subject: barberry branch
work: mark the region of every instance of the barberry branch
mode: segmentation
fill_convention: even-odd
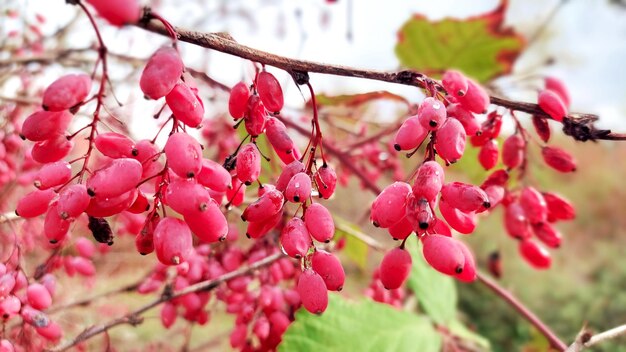
[[[215,50],[249,60],[282,69],[291,74],[295,81],[309,73],[315,73],[375,80],[391,83],[426,88],[427,83],[433,83],[432,79],[421,73],[410,70],[404,70],[393,72],[363,69],[345,66],[290,58],[252,48],[238,43],[231,37],[223,33],[205,33],[177,27],[173,27],[180,41]],[[571,114],[563,120],[563,130],[566,134],[579,141],[598,140],[626,140],[626,134],[616,133],[606,129],[597,129],[593,124],[599,117],[591,114]],[[501,97],[491,96],[491,103],[515,111],[519,111],[549,119],[552,118],[540,108],[538,104],[510,100]],[[134,25],[165,36],[171,36],[171,30],[153,17],[150,10],[146,8],[142,19]]]
[[[597,334],[592,334],[589,330],[585,328],[577,335],[576,339],[566,350],[566,352],[578,352],[582,351],[587,348],[591,347],[602,342],[622,336],[626,336],[626,324],[625,324]]]
[[[47,351],[52,352],[58,352],[65,351],[75,346],[80,343],[120,325],[137,325],[143,322],[142,314],[163,303],[190,293],[213,290],[223,283],[242,276],[248,275],[258,269],[262,268],[271,264],[285,255],[280,252],[264,258],[246,267],[242,267],[211,280],[202,281],[178,291],[166,295],[162,295],[155,300],[121,317],[116,318],[102,324],[93,325],[85,330],[74,338]]]

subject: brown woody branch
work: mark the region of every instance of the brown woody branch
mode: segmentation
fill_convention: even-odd
[[[587,328],[583,328],[583,329],[577,336],[575,341],[567,348],[566,352],[578,352],[582,351],[587,348],[591,347],[602,342],[622,336],[626,336],[626,324],[625,324],[597,334],[592,334]]]
[[[164,294],[157,299],[121,317],[113,319],[103,324],[94,325],[86,329],[74,338],[56,346],[48,351],[51,352],[58,352],[65,351],[78,344],[104,332],[108,331],[116,326],[129,324],[134,326],[142,323],[143,319],[142,314],[163,303],[187,294],[203,291],[211,291],[223,283],[242,276],[248,275],[256,270],[271,264],[285,255],[279,252],[256,262],[246,267],[240,267],[239,269],[232,271],[214,279],[200,282],[169,294]]]
[[[255,62],[280,68],[291,74],[295,81],[301,84],[308,80],[308,73],[316,73],[340,76],[368,79],[397,84],[413,86],[420,88],[424,88],[428,82],[433,82],[430,78],[418,72],[410,70],[403,70],[396,72],[363,69],[345,66],[290,58],[252,48],[238,43],[229,35],[222,33],[206,33],[194,31],[179,27],[174,27],[179,40],[202,47],[215,50]],[[568,135],[579,141],[598,140],[626,140],[626,134],[613,133],[609,130],[598,129],[592,124],[599,118],[595,115],[587,114],[571,114],[563,120],[563,131]],[[491,103],[509,109],[543,117],[550,118],[537,104],[510,100],[501,97],[491,96]],[[150,9],[146,7],[142,20],[135,24],[139,27],[169,37],[170,35],[165,26],[159,21],[153,20]]]

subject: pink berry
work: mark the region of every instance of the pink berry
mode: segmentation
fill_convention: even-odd
[[[410,274],[412,266],[412,259],[410,254],[406,250],[399,248],[394,248],[385,255],[380,266],[380,279],[384,287],[388,290],[396,289],[402,286]]]
[[[306,209],[304,221],[311,237],[320,242],[330,242],[330,241],[334,235],[335,227],[332,216],[329,210],[321,204],[317,203],[313,203]]]
[[[92,82],[90,76],[85,74],[69,74],[59,78],[49,85],[44,92],[42,105],[44,110],[53,111],[58,111],[67,110],[80,104],[86,99],[91,89]]]
[[[283,106],[283,94],[282,89],[277,79],[270,73],[266,71],[261,71],[258,75],[256,83],[256,87],[260,98],[269,112],[279,112]]]
[[[326,284],[321,276],[311,269],[305,269],[300,276],[298,281],[297,290],[300,296],[303,306],[310,312],[316,314],[320,314],[324,312],[328,305],[328,294]]]
[[[431,235],[428,235],[422,238],[423,246],[423,253],[426,260],[433,268],[442,273],[449,275],[457,275],[462,274],[465,263],[465,256],[462,250],[459,248],[458,241],[451,237],[435,234]]]
[[[544,90],[539,93],[538,100],[539,107],[551,117],[555,120],[561,122],[563,118],[567,116],[567,109],[565,104],[561,98],[555,92],[548,90]]]
[[[182,178],[191,178],[198,174],[202,168],[202,148],[195,138],[183,132],[178,132],[171,135],[167,141],[164,150],[166,156],[168,161],[168,165],[172,171]]]
[[[564,173],[576,171],[577,163],[573,156],[562,149],[557,147],[546,146],[542,148],[542,155],[544,160],[549,166],[558,171]]]
[[[550,253],[542,246],[536,242],[530,239],[526,239],[519,242],[519,249],[520,253],[525,260],[530,264],[537,269],[548,269],[551,265],[551,260]]]
[[[325,283],[328,290],[335,291],[341,291],[345,281],[345,273],[342,265],[338,258],[332,254],[323,250],[316,250],[311,259],[312,269],[321,276]]]

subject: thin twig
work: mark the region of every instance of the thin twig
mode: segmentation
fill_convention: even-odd
[[[560,351],[565,351],[567,347],[564,342],[562,342],[550,328],[546,325],[529,309],[525,306],[510,292],[499,285],[493,280],[483,273],[477,272],[477,277],[479,281],[503,299],[536,328],[540,331],[543,336],[548,340],[552,347]]]
[[[578,352],[582,351],[586,348],[591,347],[602,342],[622,336],[626,336],[626,324],[625,324],[594,335],[585,328],[580,332],[573,343],[567,348],[566,352]]]
[[[247,275],[258,269],[271,264],[285,255],[279,252],[256,262],[246,267],[241,267],[238,269],[225,274],[217,278],[200,282],[168,295],[162,295],[157,299],[121,317],[116,318],[105,323],[91,326],[78,335],[73,339],[67,341],[47,351],[50,352],[59,352],[67,350],[74,346],[99,334],[107,331],[116,326],[129,324],[134,326],[142,323],[143,319],[142,314],[151,309],[163,303],[187,294],[203,291],[211,291],[223,283],[239,277]]]

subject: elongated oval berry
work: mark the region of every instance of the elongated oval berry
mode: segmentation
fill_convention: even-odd
[[[480,131],[481,127],[480,123],[472,113],[464,108],[459,104],[449,104],[446,109],[448,117],[456,118],[463,126],[465,130],[467,136],[476,136],[479,131]]]
[[[206,159],[202,159],[202,167],[200,173],[196,177],[197,182],[210,189],[217,192],[224,192],[231,187],[231,175],[222,165],[212,160]]]
[[[396,182],[384,188],[374,201],[371,207],[371,212],[370,219],[376,227],[388,228],[400,221],[405,215],[405,209],[407,196],[411,191],[411,187],[407,183],[401,182]]]
[[[92,82],[90,76],[85,74],[69,74],[59,78],[49,85],[44,92],[42,102],[42,106],[44,110],[53,111],[58,111],[67,110],[80,104],[86,99],[91,89]]]
[[[504,222],[505,228],[508,234],[512,237],[518,239],[523,239],[531,237],[530,228],[530,224],[527,217],[523,207],[521,206],[519,202],[515,201],[508,205],[505,210]]]
[[[412,189],[412,191],[416,198],[425,198],[429,201],[434,200],[439,192],[440,192],[444,181],[444,171],[440,164],[435,161],[426,161],[418,168]]]
[[[256,96],[252,96],[248,104],[248,114],[244,118],[244,123],[246,131],[253,137],[256,137],[264,132],[267,119],[267,111],[260,99],[254,99]]]
[[[127,209],[130,213],[136,214],[140,214],[149,210],[150,210],[151,205],[146,196],[142,191],[138,191],[137,197],[134,201],[132,205]]]
[[[278,225],[282,219],[283,215],[284,207],[279,212],[268,219],[263,221],[255,222],[249,222],[246,231],[246,235],[250,238],[259,238],[266,234]]]
[[[419,116],[412,116],[405,120],[397,131],[393,141],[395,150],[399,151],[404,150],[412,150],[418,147],[425,139],[429,131],[423,127],[418,117]]]
[[[198,174],[202,168],[202,149],[200,143],[198,143],[196,139],[184,132],[179,132],[171,135],[165,145],[164,151],[168,161],[168,166],[179,176],[183,178],[191,178]]]
[[[551,259],[550,254],[547,249],[546,249],[535,241],[528,239],[526,239],[519,242],[519,251],[523,258],[536,269],[548,269],[551,265]]]
[[[476,212],[482,212],[488,209],[492,209],[498,205],[504,198],[506,194],[506,190],[504,187],[497,185],[488,185],[490,186],[483,187],[483,189],[487,195],[490,204],[490,208],[483,207]]]
[[[487,195],[480,187],[459,182],[452,182],[443,186],[441,191],[442,197],[449,205],[464,212],[470,212],[478,210],[482,207],[489,208],[490,206],[489,200]]]
[[[457,240],[453,238],[437,234],[433,234],[422,237],[423,249],[423,254],[426,261],[436,270],[442,273],[453,276],[461,274],[465,265],[465,257],[458,244]]]
[[[391,237],[395,240],[403,240],[413,233],[413,223],[408,220],[407,215],[400,220],[400,221],[388,228],[388,231]]]
[[[538,239],[549,247],[554,248],[558,248],[560,245],[562,240],[562,236],[560,232],[555,229],[552,225],[546,222],[538,223],[532,225],[533,232]]]
[[[15,275],[12,273],[6,273],[2,275],[0,275],[0,297],[5,297],[10,294],[13,290],[15,286],[16,282]]]
[[[542,155],[544,160],[549,166],[558,171],[564,173],[576,171],[577,163],[574,157],[561,148],[549,146],[542,147]]]
[[[94,141],[96,147],[102,154],[111,158],[131,158],[138,153],[134,141],[125,135],[113,132],[108,132],[97,135]]]
[[[132,158],[138,161],[142,164],[143,171],[142,174],[142,178],[145,178],[156,175],[158,172],[162,170],[163,166],[158,160],[161,154],[161,153],[157,146],[149,140],[141,140],[136,143],[135,147],[137,152]]]
[[[175,117],[188,126],[194,128],[199,126],[202,121],[204,113],[204,108],[203,104],[198,97],[185,82],[179,81],[166,96],[166,102]]]
[[[147,63],[142,73],[140,80],[140,87],[146,97],[156,100],[165,96],[172,91],[176,84],[179,80],[183,72],[183,63],[177,50],[172,47],[166,46],[157,50],[151,57]]]
[[[490,98],[488,94],[483,87],[474,81],[468,78],[468,86],[467,93],[463,96],[457,96],[458,102],[466,109],[474,113],[478,114],[482,114],[486,112],[489,106],[490,102]]]
[[[92,258],[95,253],[96,249],[96,248],[93,242],[84,237],[79,237],[76,241],[74,245],[79,255],[85,258],[90,259]]]
[[[58,203],[53,203],[49,208],[46,215],[44,222],[44,234],[50,243],[54,244],[60,242],[64,240],[69,230],[69,227],[73,219],[64,219],[59,216]]]
[[[532,225],[533,224],[543,222],[547,220],[547,204],[541,193],[533,187],[527,186],[522,189],[519,200],[521,206],[524,210],[526,216]]]
[[[284,102],[282,89],[279,82],[272,74],[266,71],[263,71],[258,74],[256,82],[256,88],[260,98],[269,112],[278,112],[282,109]]]
[[[257,200],[246,207],[241,217],[245,221],[257,222],[266,220],[278,213],[283,208],[284,198],[283,193],[275,189],[267,191]]]
[[[59,134],[45,141],[37,142],[33,147],[31,153],[33,160],[34,160],[40,163],[49,163],[59,161],[68,155],[74,145],[72,141],[68,140],[63,134]]]
[[[298,284],[296,289],[299,295],[303,306],[308,311],[315,314],[320,314],[325,311],[328,305],[328,294],[326,286],[322,277],[311,269],[305,269],[299,277]]]
[[[478,155],[478,160],[485,170],[489,170],[496,166],[498,161],[499,154],[499,150],[497,141],[492,139],[487,142],[482,146]]]
[[[312,269],[321,276],[325,283],[328,290],[333,291],[341,291],[345,281],[345,273],[342,264],[336,256],[323,250],[316,250],[311,259]]]
[[[569,93],[564,83],[560,80],[554,77],[547,76],[544,80],[545,85],[545,89],[553,92],[559,96],[567,108],[569,107],[571,101]]]
[[[422,197],[420,198],[415,197],[413,193],[409,193],[407,197],[406,204],[405,217],[411,224],[413,230],[417,233],[422,233],[429,228],[434,222],[435,218],[431,207],[427,199]]]
[[[63,189],[60,193],[57,208],[58,214],[62,219],[75,218],[77,217],[86,210],[90,203],[91,199],[88,193],[86,186],[82,184],[73,184]]]
[[[428,97],[420,104],[417,115],[422,127],[430,131],[433,131],[438,129],[442,126],[446,119],[447,113],[444,104],[440,101],[432,97]]]
[[[50,321],[48,325],[39,327],[40,326],[35,326],[35,331],[41,336],[50,341],[57,341],[61,338],[63,334],[60,325],[54,321]]]
[[[60,111],[56,112],[46,111],[37,111],[26,118],[22,126],[21,136],[31,141],[43,141],[51,139],[63,134],[71,121],[73,116],[67,111]]]
[[[137,160],[128,158],[114,159],[109,165],[95,171],[87,181],[87,187],[90,195],[97,195],[100,197],[115,197],[127,192],[135,188],[141,179],[143,170],[141,165]]]
[[[280,239],[281,246],[282,246],[285,253],[291,257],[298,259],[304,257],[307,253],[311,244],[311,239],[305,224],[300,218],[293,218],[288,221],[281,232]]]
[[[337,176],[335,170],[327,164],[323,164],[321,168],[318,169],[314,176],[314,180],[318,191],[321,198],[325,199],[329,199],[334,193],[336,188],[337,180]]]
[[[448,93],[449,94],[456,97],[464,96],[468,90],[468,80],[461,72],[454,70],[447,70],[444,74],[442,78],[442,84]]]
[[[61,185],[67,182],[71,179],[71,167],[69,163],[64,161],[59,161],[53,163],[45,164],[37,173],[34,180],[34,184],[38,189],[43,190]]]
[[[548,90],[544,90],[539,93],[538,99],[538,103],[539,107],[551,117],[555,120],[561,122],[566,115],[567,117],[567,109],[565,104],[559,96],[559,95],[552,91]]]
[[[566,199],[559,195],[554,193],[548,192],[541,193],[542,194],[546,203],[548,211],[548,221],[552,222],[558,220],[570,220],[576,218],[576,211],[572,203]]]
[[[89,205],[85,211],[88,215],[99,218],[107,217],[118,214],[127,209],[134,203],[138,193],[138,189],[133,189],[118,196],[108,198],[106,197],[96,195],[95,197],[91,198]]]
[[[446,121],[437,132],[437,138],[435,144],[436,151],[443,159],[450,163],[453,163],[459,160],[462,156],[464,152],[466,143],[466,133],[461,123],[455,119],[447,119]]]
[[[52,302],[52,298],[50,294],[46,288],[42,284],[38,283],[32,283],[27,287],[26,294],[28,302],[33,308],[40,310],[46,309],[50,306]]]
[[[521,165],[524,159],[525,155],[525,143],[522,137],[518,134],[513,134],[506,139],[503,144],[502,151],[502,161],[508,169],[512,169],[517,167]]]
[[[272,116],[267,118],[265,129],[266,127],[265,133],[269,141],[272,146],[277,152],[281,151],[284,153],[291,153],[294,147],[294,142],[287,133],[287,128],[281,121],[274,117]]]
[[[321,204],[317,203],[313,203],[306,209],[304,221],[311,237],[320,242],[329,243],[335,232],[335,225],[331,214],[329,210]]]
[[[242,118],[246,112],[248,105],[247,106],[250,93],[248,86],[243,82],[239,82],[232,88],[230,93],[228,106],[230,115],[236,120]]]
[[[311,178],[305,172],[301,172],[294,175],[289,182],[285,190],[285,197],[288,201],[296,203],[305,202],[311,195]]]
[[[165,203],[175,211],[182,215],[187,215],[196,211],[201,211],[205,209],[211,201],[210,193],[201,185],[194,182],[194,180],[180,179],[174,181],[169,184],[165,193]]]
[[[463,282],[471,282],[475,280],[477,276],[476,273],[476,266],[474,256],[470,249],[461,241],[457,241],[457,246],[463,254],[465,259],[465,263],[463,269],[461,273],[455,275],[455,278]]]
[[[284,192],[288,184],[292,177],[296,174],[304,171],[305,167],[303,163],[298,160],[295,160],[289,164],[283,169],[276,182],[276,189],[282,192]]]
[[[537,115],[533,115],[532,120],[534,128],[537,134],[541,139],[542,141],[547,143],[550,137],[551,133],[550,127],[548,123],[547,119],[544,118]]]
[[[241,148],[237,156],[236,165],[237,178],[246,185],[250,185],[258,179],[261,171],[261,156],[256,145],[253,143],[248,143]]]
[[[118,26],[135,23],[140,19],[141,13],[141,8],[136,0],[87,0],[96,10],[99,15],[113,25]]]
[[[210,201],[204,210],[198,210],[191,213],[185,214],[185,220],[192,232],[204,243],[212,243],[225,240],[228,233],[228,223],[226,218],[220,209],[217,203]]]
[[[443,217],[447,221],[448,225],[458,232],[464,234],[469,234],[473,233],[477,225],[477,218],[474,212],[463,212],[451,206],[442,198],[439,203],[439,209]],[[438,231],[437,233],[443,234],[442,232]],[[439,221],[438,223],[444,223]]]
[[[160,262],[166,265],[177,265],[186,261],[192,253],[193,248],[192,245],[193,240],[191,232],[187,224],[183,220],[168,217],[162,219],[155,228],[153,236],[155,251]]]
[[[55,198],[56,194],[51,188],[46,190],[36,190],[29,193],[19,200],[16,209],[16,214],[24,218],[30,218],[38,216],[43,214],[46,212],[51,201]]]
[[[160,314],[160,316],[161,322],[164,328],[168,329],[175,323],[177,316],[176,306],[174,304],[170,302],[166,302],[162,307]]]
[[[412,265],[412,259],[410,254],[406,250],[399,248],[394,248],[385,255],[380,265],[380,279],[384,287],[388,290],[396,289],[402,286],[410,274]]]
[[[0,342],[0,351],[3,352],[15,352],[15,348],[14,346],[9,340],[5,339],[1,339]]]

